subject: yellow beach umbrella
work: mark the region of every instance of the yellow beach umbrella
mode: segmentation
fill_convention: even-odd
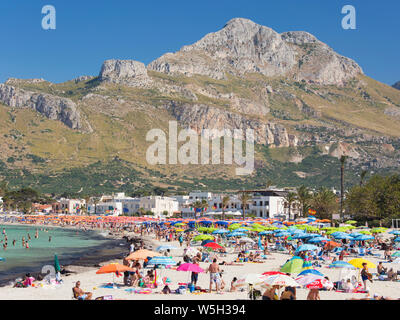
[[[367,267],[370,268],[376,268],[376,265],[373,263],[365,259],[361,258],[356,258],[349,261],[347,262],[353,265],[355,267],[361,269],[363,268],[362,264],[365,263],[367,263]]]

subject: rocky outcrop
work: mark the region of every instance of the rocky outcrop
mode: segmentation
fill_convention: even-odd
[[[228,22],[222,30],[208,34],[203,38],[192,45],[186,46],[176,53],[168,53],[149,64],[148,68],[155,71],[171,74],[183,74],[187,76],[192,76],[196,74],[203,75],[217,79],[225,79],[227,74],[240,75],[248,73],[260,73],[268,77],[287,75],[293,76],[294,79],[323,84],[333,84],[342,85],[347,80],[362,72],[361,68],[352,60],[339,55],[326,45],[318,40],[313,36],[305,32],[288,32],[280,34],[267,27],[259,25],[247,19],[235,18]]]
[[[131,60],[106,60],[103,64],[99,76],[100,81],[131,86],[138,87],[142,87],[148,85],[151,81],[147,73],[147,69],[143,63]]]
[[[201,134],[206,129],[211,130],[215,129],[221,131],[225,129],[229,130],[240,129],[245,134],[246,129],[250,129],[254,130],[254,138],[256,143],[267,145],[274,147],[282,147],[297,146],[298,142],[297,137],[288,133],[285,127],[279,124],[270,122],[266,123],[260,121],[247,118],[238,114],[229,112],[225,110],[202,104],[183,104],[172,102],[165,106],[169,111],[180,123],[184,127],[190,128]]]
[[[81,125],[80,114],[76,107],[75,103],[69,99],[47,94],[36,93],[4,84],[0,84],[0,101],[8,106],[18,108],[29,108],[35,110],[50,119],[55,120],[59,120],[72,129],[81,129]]]
[[[342,156],[347,156],[351,158],[357,159],[360,155],[353,146],[347,143],[343,142],[339,142],[334,144],[330,147],[329,154],[334,157],[339,158]]]
[[[298,58],[298,67],[294,72],[294,76],[296,80],[305,80],[312,83],[342,85],[348,80],[360,73],[362,73],[362,69],[353,60],[338,54],[330,47],[309,33],[301,31],[293,31],[280,34],[283,40],[294,45],[300,51],[300,55]]]
[[[400,90],[400,81],[399,81],[395,83],[392,87]]]

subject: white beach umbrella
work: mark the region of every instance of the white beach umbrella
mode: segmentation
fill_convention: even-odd
[[[276,285],[283,286],[287,286],[296,287],[300,285],[294,280],[294,279],[289,276],[280,274],[275,274],[277,275],[273,275],[267,276],[263,284],[264,285],[272,286]]]
[[[266,276],[259,274],[250,273],[238,279],[236,283],[237,286],[257,285],[259,285],[263,284],[266,279]]]

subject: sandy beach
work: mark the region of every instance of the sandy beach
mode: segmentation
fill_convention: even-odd
[[[134,300],[232,300],[249,299],[247,291],[239,292],[228,292],[232,278],[252,273],[262,273],[268,271],[277,271],[291,257],[287,254],[271,253],[263,263],[245,263],[241,266],[232,266],[226,265],[220,266],[223,271],[223,276],[226,286],[222,294],[212,293],[204,293],[198,294],[186,292],[185,294],[161,294],[162,287],[152,290],[152,294],[140,294],[124,291],[130,287],[124,287],[122,277],[115,277],[115,282],[119,288],[101,288],[101,286],[112,282],[112,274],[96,274],[97,267],[68,266],[69,270],[77,272],[67,276],[63,276],[63,283],[59,285],[53,284],[43,284],[43,286],[24,288],[15,288],[8,286],[0,288],[0,299],[23,300],[73,300],[72,290],[77,280],[81,282],[82,290],[93,292],[93,298],[112,295],[113,299]],[[373,280],[373,284],[369,282],[370,296],[377,295],[393,298],[400,298],[400,282],[394,282]],[[164,277],[168,277],[172,280],[170,286],[172,290],[177,289],[179,283],[184,283],[190,281],[190,273],[167,269],[157,270]],[[347,293],[331,291],[320,291],[321,300],[344,300],[354,298],[366,298],[366,293]],[[316,269],[334,281],[338,280],[338,269],[329,269],[326,265]],[[175,246],[180,249],[170,251],[172,258],[177,262],[182,261],[183,247],[179,247],[179,243],[175,241],[167,244]],[[209,288],[209,274],[200,273],[198,285],[205,289]],[[159,245],[166,244],[164,241],[159,242],[150,236],[143,237],[146,244],[154,249]],[[297,288],[297,300],[305,300],[309,291],[307,289]],[[237,254],[230,254],[219,258],[219,262],[225,261],[230,262],[236,258]],[[384,259],[377,257],[368,257],[367,259],[376,264]],[[386,267],[392,267],[397,271],[398,265],[391,263],[384,263]],[[113,262],[122,263],[121,259],[104,262],[99,265],[103,265]],[[200,267],[207,270],[209,263],[200,262]],[[345,261],[352,259],[346,257]]]

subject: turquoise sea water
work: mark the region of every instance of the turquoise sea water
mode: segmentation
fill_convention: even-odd
[[[3,241],[0,245],[0,257],[5,258],[5,261],[0,261],[0,282],[4,282],[5,279],[11,279],[13,275],[29,272],[40,272],[42,267],[47,264],[53,264],[55,254],[57,254],[60,264],[64,265],[81,256],[82,256],[110,241],[97,233],[92,231],[88,231],[49,227],[43,226],[20,226],[0,225],[0,241],[5,239],[2,233],[4,227],[8,238],[8,245],[6,250],[3,249]],[[28,238],[28,233],[32,239],[29,242],[29,249],[22,247],[22,237]],[[38,240],[35,237],[35,233],[37,229],[39,234]],[[16,240],[15,246],[11,243]],[[51,235],[51,241],[48,240]]]

